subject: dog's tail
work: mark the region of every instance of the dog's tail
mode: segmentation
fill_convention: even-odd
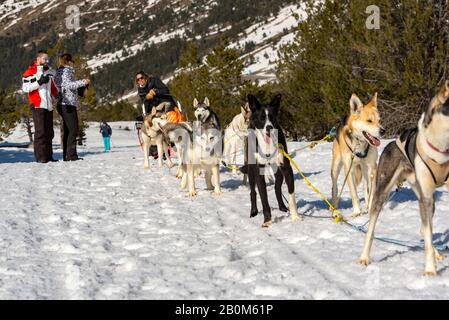
[[[170,141],[170,133],[177,130],[187,131],[188,135],[189,133],[190,141],[194,140],[193,139],[193,130],[192,126],[188,123],[187,122],[184,122],[180,123],[168,123],[162,127],[160,128],[166,140]],[[175,142],[177,141],[172,141]]]
[[[175,130],[181,129],[182,130],[186,130],[190,132],[193,132],[193,128],[192,127],[189,123],[185,122],[180,122],[182,123],[168,123],[161,128],[165,133],[169,133]]]

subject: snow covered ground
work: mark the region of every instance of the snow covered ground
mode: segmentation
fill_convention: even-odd
[[[178,180],[173,176],[174,169],[143,169],[143,160],[132,123],[113,124],[112,153],[103,153],[97,125],[89,127],[87,146],[79,150],[85,161],[70,163],[59,162],[43,165],[34,163],[31,150],[15,149],[0,149],[0,180],[2,189],[0,199],[0,299],[215,299],[359,299],[364,298],[449,299],[449,261],[439,263],[439,277],[423,278],[424,258],[423,251],[375,241],[372,256],[373,264],[366,269],[356,263],[363,244],[363,234],[331,220],[317,218],[330,216],[326,206],[296,174],[296,192],[300,214],[313,215],[294,225],[287,215],[278,211],[273,186],[269,187],[270,203],[273,207],[274,225],[268,230],[261,230],[262,216],[249,220],[250,201],[248,189],[241,185],[240,179],[222,170],[223,195],[216,197],[206,190],[203,179],[199,180],[199,196],[194,201],[178,190]],[[418,204],[410,188],[405,188],[390,201],[381,216],[377,235],[420,244]],[[330,144],[326,144],[298,153],[295,159],[309,178],[325,195],[330,195]],[[449,238],[449,221],[447,217],[449,194],[441,188],[436,194],[435,241],[446,242]],[[347,190],[343,193],[342,212],[348,217],[351,213],[351,200]],[[61,152],[55,138],[56,157],[61,158]],[[352,221],[358,224],[366,223],[367,216]],[[119,126],[130,126],[131,131],[120,130]],[[303,142],[289,147],[305,146]],[[15,138],[24,135],[16,132]]]

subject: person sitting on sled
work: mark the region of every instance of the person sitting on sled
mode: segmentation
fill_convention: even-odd
[[[156,108],[160,112],[164,113],[168,121],[174,123],[178,123],[185,121],[185,117],[178,108],[167,86],[163,83],[161,79],[155,76],[149,76],[143,71],[136,72],[135,80],[138,87],[138,93],[144,108],[144,115],[152,113],[153,108]],[[157,159],[158,155],[156,146],[150,146],[150,155]],[[143,121],[143,117],[137,120]]]
[[[150,114],[155,107],[157,111],[165,113],[166,117],[169,122],[178,123],[184,121],[185,119],[183,115],[178,108],[175,101],[171,95],[167,86],[163,83],[161,79],[155,76],[150,76],[140,70],[136,75],[136,82],[138,86],[138,94],[144,106],[145,114]]]

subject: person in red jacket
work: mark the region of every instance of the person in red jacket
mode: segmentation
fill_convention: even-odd
[[[53,79],[54,73],[49,66],[49,58],[47,52],[43,51],[39,51],[36,59],[23,74],[22,83],[22,91],[28,94],[30,107],[32,109],[35,133],[34,134],[34,152],[37,163],[46,163],[52,161],[57,161],[53,158],[52,141],[54,137],[53,122],[53,98],[58,98],[58,90]]]

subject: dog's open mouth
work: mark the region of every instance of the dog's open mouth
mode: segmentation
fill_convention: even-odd
[[[271,145],[272,141],[272,139],[270,131],[266,131],[265,136],[264,134],[264,139],[266,144]]]
[[[369,132],[363,131],[363,134],[364,136],[370,144],[374,146],[379,147],[381,143],[380,139],[377,138],[368,133]]]

